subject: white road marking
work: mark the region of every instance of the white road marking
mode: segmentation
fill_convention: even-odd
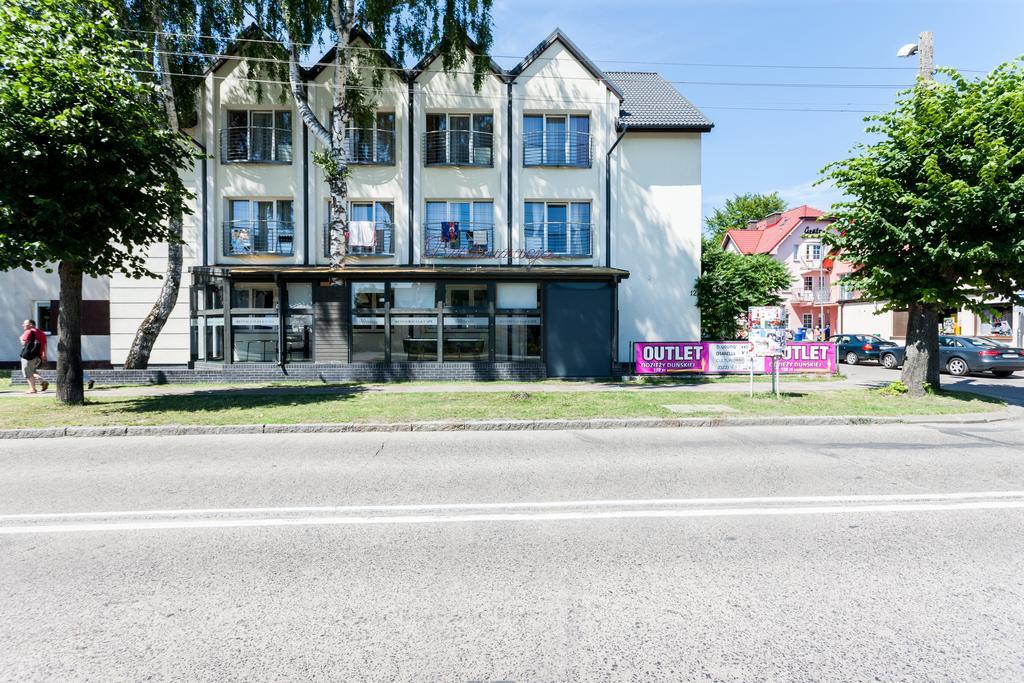
[[[520,512],[500,512],[487,514],[350,516],[292,517],[147,520],[143,519],[132,521],[54,524],[35,524],[0,527],[0,535],[199,529],[312,526],[439,524],[494,522],[529,522],[597,520],[772,516],[846,514],[909,513],[953,511],[1024,509],[1024,500],[977,500],[956,502],[869,504],[851,505],[818,505],[775,507],[736,507],[672,509],[644,509]]]
[[[874,503],[935,501],[957,501],[981,499],[1024,499],[1024,491],[986,491],[943,493],[841,495],[664,499],[609,499],[566,501],[521,501],[517,502],[321,506],[168,509],[41,513],[0,514],[0,521],[133,517],[169,517],[211,515],[295,514],[325,514],[375,512],[440,512],[474,510],[503,510],[593,507],[635,507],[725,505]]]

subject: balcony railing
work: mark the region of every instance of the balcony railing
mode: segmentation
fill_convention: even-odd
[[[223,225],[223,244],[225,256],[270,255],[292,255],[294,251],[294,223],[270,220],[238,220],[234,221],[225,221]]]
[[[493,133],[466,130],[440,130],[423,133],[424,162],[426,166],[462,166],[493,167]]]
[[[395,131],[369,128],[353,128],[348,130],[348,135],[346,141],[347,156],[349,163],[360,165],[395,165],[396,135]]]
[[[593,234],[592,223],[553,222],[525,223],[525,242],[527,254],[545,258],[568,257],[588,257],[592,256]]]
[[[394,255],[394,225],[389,223],[376,223],[368,221],[350,221],[348,225],[349,229],[347,241],[347,254],[355,256],[363,255],[376,256],[387,256]],[[325,257],[330,257],[330,222],[325,222],[323,226],[323,251]]]
[[[592,148],[592,137],[589,133],[577,132],[534,131],[523,133],[523,166],[542,166],[591,168]]]
[[[826,304],[831,302],[831,290],[825,289],[817,289],[813,290],[792,290],[792,300],[797,303],[814,304]]]
[[[431,222],[425,225],[425,256],[433,258],[442,257],[485,257],[493,253],[494,247],[494,223],[461,222],[456,221]]]
[[[228,127],[220,129],[220,157],[222,163],[292,163],[292,132],[290,128],[245,126],[241,127]]]

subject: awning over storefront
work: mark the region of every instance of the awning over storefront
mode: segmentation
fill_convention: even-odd
[[[336,278],[348,280],[372,278],[436,280],[440,279],[537,280],[623,280],[629,277],[629,271],[614,268],[582,266],[431,266],[383,266],[358,266],[336,269],[320,266],[252,266],[226,267],[194,267],[189,270],[201,277],[264,278],[277,276],[287,278]]]

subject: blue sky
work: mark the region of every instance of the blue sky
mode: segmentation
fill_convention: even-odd
[[[704,216],[734,193],[779,191],[792,206],[806,203],[824,208],[838,197],[832,188],[811,187],[825,163],[845,156],[853,144],[866,139],[862,112],[747,111],[725,107],[881,110],[891,105],[898,88],[826,87],[822,85],[911,85],[915,79],[916,59],[896,59],[896,50],[905,43],[916,42],[919,31],[931,30],[935,35],[937,65],[987,71],[999,63],[1024,54],[1024,0],[553,0],[495,0],[495,60],[510,67],[558,26],[604,70],[655,70],[671,81],[777,84],[752,86],[676,84],[677,89],[707,113],[717,126],[703,141]],[[792,69],[666,65],[657,62],[713,64],[887,67],[883,69]],[[812,84],[816,87],[782,87],[794,83]]]

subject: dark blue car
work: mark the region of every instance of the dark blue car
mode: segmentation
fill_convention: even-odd
[[[828,341],[837,345],[837,360],[851,365],[855,365],[866,360],[879,361],[884,350],[898,347],[895,343],[870,334],[843,334],[830,337]]]
[[[990,372],[997,377],[1010,377],[1015,371],[1024,370],[1024,349],[1009,346],[984,337],[939,335],[939,357],[941,371],[957,376],[963,376],[973,373]],[[885,350],[879,360],[885,368],[896,369],[903,365],[905,358],[905,347],[901,346]]]

